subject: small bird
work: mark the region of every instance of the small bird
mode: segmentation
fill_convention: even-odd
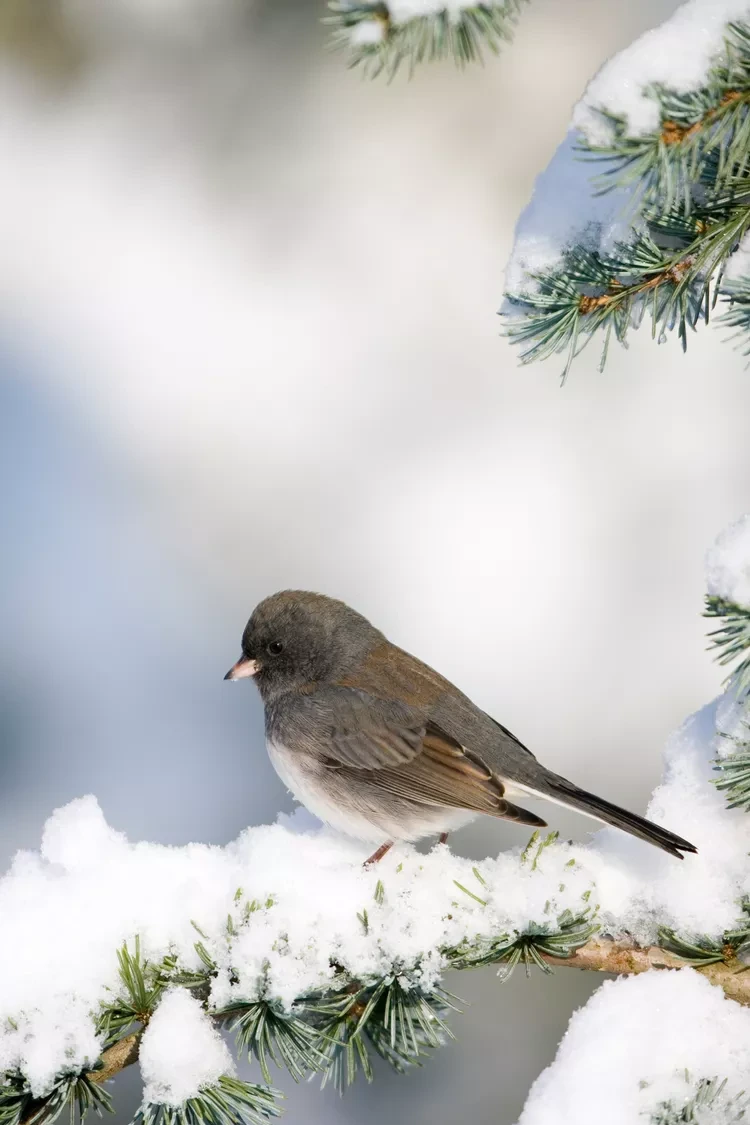
[[[445,840],[449,831],[464,825],[481,813],[540,828],[547,823],[514,802],[524,796],[540,797],[615,826],[678,857],[697,848],[675,834],[586,791],[544,767],[518,739],[436,671],[393,644],[364,617],[340,601],[308,591],[282,591],[261,602],[253,612],[242,635],[242,655],[224,678],[230,681],[253,676],[264,703],[267,748],[274,767],[293,795],[321,820],[352,837],[380,845],[366,863],[378,862],[396,840],[413,841],[434,834]]]

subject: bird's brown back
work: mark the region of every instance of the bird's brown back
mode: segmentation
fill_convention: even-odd
[[[429,713],[441,697],[446,694],[467,699],[454,685],[431,668],[407,652],[385,640],[369,652],[362,663],[352,672],[338,681],[341,686],[357,688],[381,699],[398,698]]]

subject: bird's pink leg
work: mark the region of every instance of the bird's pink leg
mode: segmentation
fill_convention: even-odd
[[[364,862],[363,866],[370,866],[379,862],[387,853],[393,845],[393,841],[389,840],[383,844]]]
[[[440,834],[438,843],[443,844],[447,843],[449,832],[444,832]]]

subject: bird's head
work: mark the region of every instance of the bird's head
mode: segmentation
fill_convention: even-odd
[[[365,618],[342,602],[322,595],[303,591],[282,591],[262,601],[253,612],[242,635],[242,656],[224,677],[229,681],[252,676],[265,699],[314,683],[332,683],[352,670],[383,637]]]

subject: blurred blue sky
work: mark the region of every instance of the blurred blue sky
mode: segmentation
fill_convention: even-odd
[[[232,630],[217,628],[216,607],[168,553],[158,531],[145,519],[101,436],[92,433],[63,400],[43,385],[32,360],[7,344],[0,354],[0,456],[4,537],[2,561],[3,680],[2,847],[6,860],[15,848],[38,844],[39,827],[51,809],[86,791],[95,792],[110,822],[136,838],[146,836],[177,844],[194,838],[223,844],[249,823],[264,819],[271,796],[283,805],[282,790],[266,767],[261,711],[254,693],[233,691],[221,677],[239,650],[239,621]],[[253,780],[257,763],[263,781]]]

